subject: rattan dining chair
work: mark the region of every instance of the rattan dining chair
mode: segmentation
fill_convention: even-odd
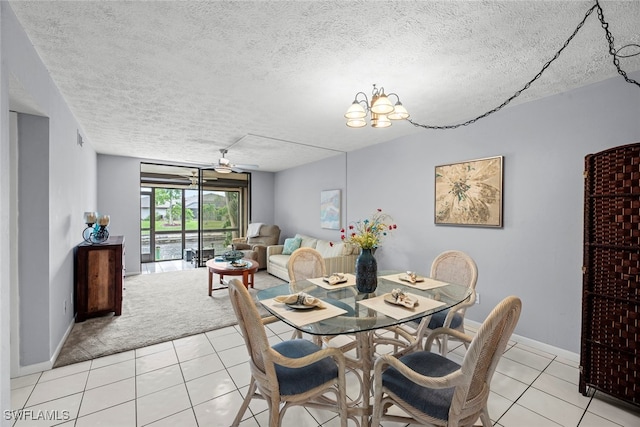
[[[471,426],[479,417],[484,427],[492,426],[487,407],[491,380],[500,359],[515,328],[521,312],[521,302],[519,298],[511,296],[501,301],[492,311],[473,338],[451,328],[436,328],[427,338],[425,346],[428,350],[436,338],[442,335],[451,335],[470,344],[461,365],[439,354],[428,351],[419,351],[397,358],[392,355],[384,355],[377,359],[374,368],[374,397],[372,427],[379,426],[381,420],[433,426]],[[392,415],[386,412],[393,405],[400,408],[405,415]]]
[[[269,427],[280,427],[286,410],[294,405],[330,410],[339,414],[341,427],[347,427],[347,413],[345,371],[345,360],[343,355],[338,349],[324,349],[307,340],[299,339],[280,342],[272,346],[269,345],[263,322],[248,291],[238,279],[231,279],[228,284],[229,295],[250,357],[251,378],[248,391],[232,425],[238,426],[252,399],[257,398],[266,400],[269,410]],[[335,394],[336,400],[328,398],[327,393]]]
[[[290,257],[287,266],[290,283],[294,284],[310,278],[326,277],[326,268],[324,260],[319,251],[309,247],[304,247],[295,250]]]
[[[468,300],[449,309],[441,311],[424,318],[419,322],[411,322],[396,329],[396,339],[401,335],[407,342],[400,351],[395,350],[397,356],[422,349],[422,340],[433,330],[440,327],[451,328],[465,334],[464,319],[467,308],[474,305],[476,296],[474,291]],[[478,274],[477,266],[474,260],[464,252],[455,250],[448,250],[438,255],[431,264],[430,278],[438,280],[467,286],[475,290]],[[444,356],[448,351],[448,343],[449,337],[445,335],[438,342],[440,353]]]
[[[322,277],[326,276],[326,266],[321,254],[316,250],[309,247],[297,248],[290,256],[287,266],[289,278],[289,285],[292,293],[305,292],[307,288],[301,285],[306,279]],[[302,333],[294,328],[292,338],[302,338]],[[319,343],[319,337],[316,341]]]
[[[478,274],[477,266],[474,260],[464,252],[455,250],[450,250],[442,253],[435,258],[431,267],[430,277],[434,279],[457,284],[465,285],[475,290]],[[476,295],[474,291],[468,300],[450,309],[436,313],[429,319],[428,330],[434,330],[440,327],[449,327],[465,334],[464,323],[464,319],[467,309],[475,304]],[[445,356],[448,351],[448,338],[446,335],[441,339],[440,348],[441,354]]]
[[[308,283],[305,279],[310,279],[323,277],[327,275],[325,262],[320,252],[312,248],[305,247],[295,250],[291,255],[287,266],[290,281],[289,286],[292,293],[303,292],[307,290]],[[349,313],[353,312],[352,308],[340,301],[332,300],[330,292],[325,300],[334,305],[344,309]],[[315,335],[314,338],[316,344],[323,344],[328,345],[331,340],[336,337],[323,337]],[[344,352],[348,351],[356,347],[354,341],[336,348]],[[302,334],[299,330],[294,330],[291,338],[302,338]],[[309,288],[315,288],[314,284]]]

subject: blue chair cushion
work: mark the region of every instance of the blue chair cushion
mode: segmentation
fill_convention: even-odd
[[[455,388],[437,389],[432,389],[419,386],[400,374],[395,368],[390,367],[382,374],[382,382],[385,387],[411,406],[432,417],[443,420],[448,420],[449,410]],[[438,377],[444,376],[459,369],[460,365],[438,354],[425,351],[420,351],[401,357],[399,360],[416,372],[425,376]]]
[[[276,375],[278,379],[281,395],[293,395],[303,393],[331,380],[338,377],[338,366],[332,358],[328,357],[307,366],[300,368],[290,368],[275,364]],[[307,340],[301,339],[294,339],[275,344],[272,348],[282,355],[291,358],[300,358],[314,353],[322,349],[319,346]]]
[[[449,309],[443,310],[432,315],[429,325],[429,329],[435,329],[443,326],[446,317],[449,312]],[[452,319],[451,323],[450,328],[455,329],[461,326],[463,319],[461,315],[457,313],[455,313]]]

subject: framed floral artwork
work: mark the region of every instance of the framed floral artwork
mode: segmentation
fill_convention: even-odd
[[[339,230],[341,225],[340,222],[341,190],[327,190],[321,191],[320,210],[320,214],[321,228]]]
[[[502,211],[503,201],[503,156],[487,158],[437,166],[435,168],[435,224],[447,225],[478,226],[485,227],[502,227],[503,219]]]

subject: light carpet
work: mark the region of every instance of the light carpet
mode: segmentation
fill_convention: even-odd
[[[71,332],[63,346],[53,367],[58,367],[146,346],[208,331],[236,324],[237,321],[226,289],[214,291],[212,297],[208,296],[208,279],[206,267],[191,270],[139,275],[125,278],[124,285],[121,316],[108,315],[89,319],[80,323],[75,323]],[[255,274],[255,288],[248,288],[255,301],[258,291],[283,283],[281,279],[271,276],[265,270]],[[214,287],[219,283],[219,275],[214,275]],[[264,316],[267,312],[258,304],[260,312]]]

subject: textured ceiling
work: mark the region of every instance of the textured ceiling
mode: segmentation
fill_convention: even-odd
[[[9,1],[14,11],[81,125],[83,135],[99,153],[149,158],[165,161],[217,162],[220,148],[229,148],[228,157],[233,163],[260,164],[261,170],[275,171],[418,132],[431,132],[401,121],[386,129],[348,129],[342,116],[359,90],[370,94],[373,82],[398,95],[416,123],[446,126],[473,118],[499,105],[538,73],[574,30],[594,1],[445,1],[313,1],[169,1]],[[604,34],[595,11],[563,54],[528,91],[514,101],[513,105],[616,76]],[[618,46],[639,43],[640,1],[601,1],[605,16]],[[17,81],[10,81],[11,105],[27,112],[39,110]],[[620,62],[627,72],[640,70],[640,55]]]

